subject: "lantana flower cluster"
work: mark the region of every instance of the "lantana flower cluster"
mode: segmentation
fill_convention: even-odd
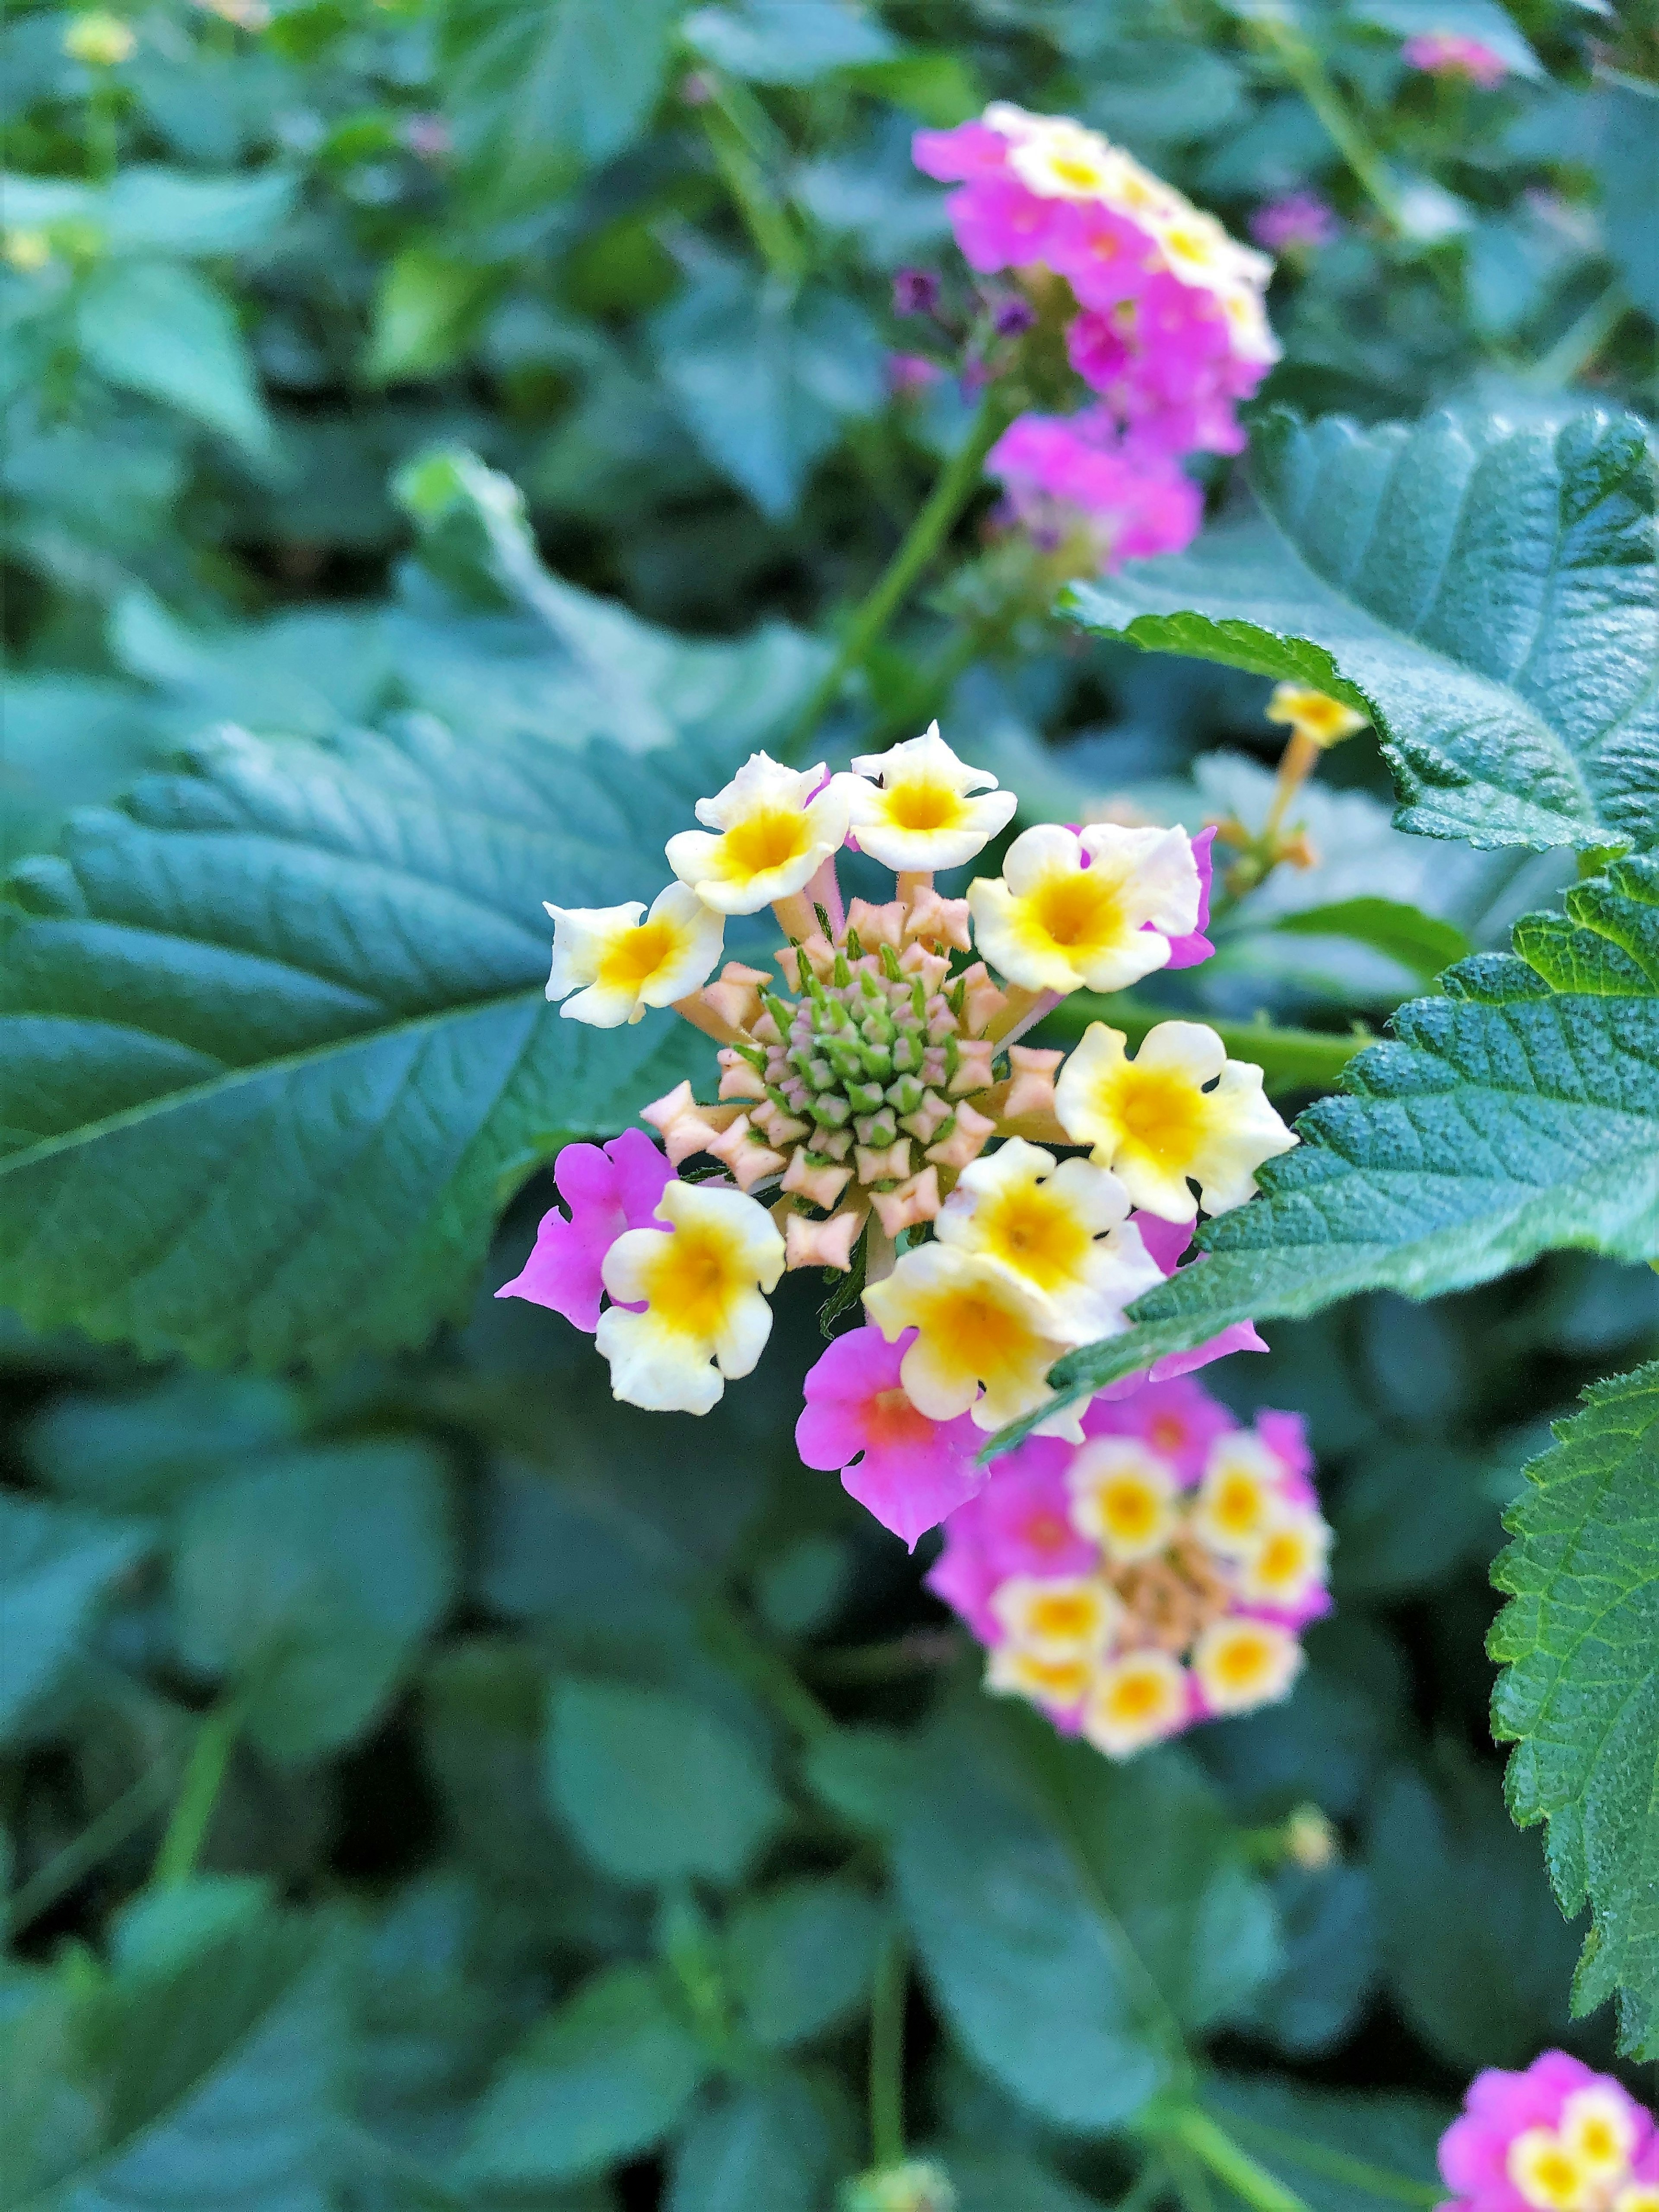
[[[653,1131],[561,1153],[555,1177],[568,1209],[548,1213],[525,1272],[502,1291],[549,1305],[595,1335],[619,1398],[649,1409],[704,1413],[757,1362],[772,1326],[768,1297],[787,1268],[861,1275],[866,1326],[834,1342],[809,1381],[803,1455],[847,1472],[848,1486],[909,1540],[971,1493],[978,1435],[1022,1415],[1080,1440],[1079,1411],[1056,1405],[1048,1373],[1066,1352],[1124,1330],[1126,1307],[1176,1264],[1201,1203],[1212,1214],[1248,1200],[1261,1162],[1296,1141],[1263,1093],[1260,1068],[1231,1060],[1212,1029],[1177,1019],[1156,1024],[1132,1055],[1125,1033],[1096,1021],[1069,1055],[1018,1042],[1061,998],[1080,989],[1109,992],[1207,956],[1208,840],[1177,828],[1038,825],[1013,838],[999,876],[975,878],[961,899],[941,895],[934,872],[964,866],[1011,823],[1016,799],[956,755],[934,728],[836,776],[753,756],[665,849],[676,879],[653,900],[590,910],[556,907],[550,993],[565,1018],[612,1027],[668,1006],[718,1042],[719,1096],[699,1099],[687,1080],[641,1111]],[[770,907],[784,936],[770,969],[722,960],[725,921]],[[835,859],[851,843],[896,874],[890,899],[843,902]],[[1189,1363],[1233,1346],[1235,1332]]]
[[[1244,444],[1236,404],[1254,392],[1279,353],[1262,302],[1273,261],[1230,236],[1220,222],[1098,134],[1069,118],[1042,117],[998,101],[977,120],[915,136],[914,158],[926,174],[958,185],[947,204],[956,238],[969,264],[981,274],[1008,270],[1047,308],[1061,294],[1066,358],[1096,398],[1072,415],[1022,414],[990,453],[987,471],[1004,483],[1014,514],[1042,544],[1082,540],[1097,568],[1185,546],[1199,527],[1202,500],[1180,460],[1194,451],[1234,453]]]
[[[1444,2134],[1439,2146],[1439,2168],[1452,2197],[1439,2212],[1659,2212],[1659,2138],[1652,2115],[1610,2076],[1600,2075],[1566,2052],[1551,2050],[1522,2071],[1489,2069],[1476,2075],[1467,2094],[1464,2110]]]
[[[1097,1398],[1084,1417],[1081,1444],[1033,1437],[999,1464],[995,1479],[946,1522],[945,1549],[927,1579],[988,1649],[987,1687],[1027,1698],[1066,1733],[1079,1733],[1108,1756],[1122,1759],[1206,1718],[1247,1712],[1285,1696],[1304,1663],[1299,1632],[1330,1607],[1326,1571],[1330,1534],[1319,1513],[1302,1424],[1293,1414],[1265,1412],[1247,1429],[1191,1378],[1146,1382],[1122,1395]]]

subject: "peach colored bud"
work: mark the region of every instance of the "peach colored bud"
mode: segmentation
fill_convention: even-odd
[[[875,1150],[861,1146],[855,1147],[854,1156],[860,1180],[866,1184],[888,1180],[902,1181],[910,1174],[910,1139],[901,1136],[890,1149]]]
[[[704,986],[701,994],[704,1003],[734,1030],[747,1030],[761,1012],[760,987],[769,985],[769,974],[735,963],[727,963],[717,981]]]
[[[949,972],[949,959],[927,951],[920,944],[913,941],[905,946],[899,961],[901,970],[907,974],[922,975],[926,994],[930,997],[941,990]]]
[[[811,1125],[807,1121],[793,1118],[769,1101],[754,1110],[750,1116],[752,1125],[761,1129],[768,1142],[775,1148],[783,1149],[808,1135]]]
[[[721,1070],[718,1096],[723,1100],[764,1101],[769,1095],[764,1079],[744,1054],[731,1048],[723,1048],[717,1055]]]
[[[713,1141],[739,1116],[739,1109],[734,1105],[700,1107],[694,1099],[690,1081],[683,1081],[672,1091],[642,1109],[641,1118],[654,1126],[662,1136],[670,1160],[676,1167],[694,1153],[712,1150]]]
[[[827,1211],[835,1207],[852,1177],[852,1170],[845,1165],[818,1166],[809,1164],[804,1152],[798,1151],[792,1155],[781,1184],[782,1190],[800,1194]]]
[[[872,1192],[872,1202],[885,1235],[895,1239],[902,1231],[936,1218],[941,1207],[936,1167],[930,1165],[890,1193]]]
[[[823,1221],[813,1222],[799,1214],[791,1215],[785,1223],[786,1267],[790,1269],[817,1265],[846,1273],[849,1269],[851,1251],[866,1217],[866,1208],[850,1207]]]
[[[996,1127],[995,1122],[963,1103],[956,1108],[955,1127],[949,1139],[927,1149],[926,1158],[940,1167],[959,1171],[973,1163]]]
[[[896,953],[902,941],[906,911],[902,902],[895,902],[878,906],[855,896],[848,909],[848,927],[866,948],[885,944]]]
[[[904,1117],[900,1125],[925,1146],[931,1142],[941,1125],[950,1119],[952,1109],[932,1089],[924,1092],[921,1104],[914,1113]]]
[[[988,1087],[992,1080],[994,1046],[989,1040],[970,1039],[963,1040],[958,1046],[959,1062],[957,1073],[948,1085],[949,1095],[956,1097]]]
[[[1054,1114],[1055,1108],[1054,1075],[1065,1057],[1063,1052],[1031,1048],[1016,1045],[1008,1049],[1012,1076],[1001,1111],[1008,1119],[1027,1115]]]
[[[982,1033],[1008,1004],[1007,994],[992,981],[982,960],[964,970],[958,981],[967,985],[963,1003],[963,1019],[969,1030]]]
[[[750,1118],[743,1114],[706,1149],[727,1166],[740,1187],[746,1193],[756,1182],[784,1169],[786,1157],[751,1140]]]
[[[905,935],[910,939],[949,945],[964,951],[971,949],[971,926],[967,899],[946,900],[930,886],[919,892],[905,921]]]

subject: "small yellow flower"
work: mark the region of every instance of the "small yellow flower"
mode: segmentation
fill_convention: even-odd
[[[544,902],[555,924],[555,942],[546,995],[550,1001],[562,1000],[562,1015],[602,1029],[637,1023],[647,1007],[667,1006],[702,986],[721,956],[724,921],[682,884],[674,883],[659,893],[646,919],[642,902],[631,902],[605,909],[566,909]]]
[[[1592,2085],[1570,2094],[1564,2101],[1556,2131],[1564,2147],[1577,2158],[1595,2184],[1612,2184],[1624,2177],[1635,2148],[1636,2131],[1630,2105],[1617,2089]]]
[[[936,720],[923,736],[894,746],[884,754],[856,757],[852,764],[857,775],[839,779],[848,802],[851,830],[862,850],[896,872],[932,872],[964,865],[1006,825],[1018,806],[1016,793],[998,790],[995,775],[964,764],[941,738]],[[977,790],[994,795],[970,797]]]
[[[1105,1437],[1090,1439],[1066,1471],[1073,1522],[1080,1533],[1098,1542],[1113,1563],[1126,1564],[1152,1555],[1165,1547],[1177,1526],[1178,1485],[1173,1470],[1135,1438]]]
[[[1266,720],[1285,725],[1322,750],[1329,748],[1368,726],[1369,718],[1317,690],[1283,681],[1276,685],[1265,712]]]
[[[595,1341],[610,1363],[615,1397],[647,1409],[706,1413],[722,1395],[724,1381],[747,1376],[756,1366],[771,1331],[772,1314],[766,1299],[784,1269],[785,1242],[760,1202],[736,1190],[674,1181],[666,1185],[655,1213],[670,1225],[670,1234],[649,1228],[626,1231],[609,1249],[603,1263],[604,1286],[614,1302],[600,1316]]]
[[[890,1343],[912,1326],[919,1332],[901,1363],[901,1382],[915,1406],[931,1419],[947,1420],[969,1411],[976,1425],[990,1431],[1040,1406],[1053,1395],[1045,1376],[1067,1347],[1045,1333],[1046,1311],[1039,1299],[1008,1271],[974,1254],[934,1240],[902,1255],[891,1274],[864,1291],[866,1309]],[[1079,1412],[1073,1407],[1060,1417],[1060,1433],[1080,1437]]]
[[[8,266],[21,274],[33,274],[46,267],[52,258],[52,245],[46,234],[36,228],[6,229],[0,242],[0,252]]]
[[[1083,1160],[1057,1164],[1055,1155],[1017,1136],[967,1167],[938,1218],[935,1234],[942,1243],[985,1260],[1012,1276],[1042,1306],[1045,1334],[1079,1346],[1122,1331],[1125,1307],[1164,1279],[1134,1229],[1122,1227],[1129,1210],[1127,1195],[1115,1177]]]
[[[1058,825],[1041,825],[1021,834],[1009,848],[1001,878],[973,880],[967,890],[979,951],[1006,979],[1035,991],[1121,990],[1164,964],[1170,956],[1169,937],[1190,933],[1196,927],[1201,889],[1189,839],[1184,830],[1101,823],[1075,832]]]
[[[1270,1512],[1254,1549],[1243,1561],[1238,1591],[1248,1603],[1293,1607],[1322,1586],[1332,1532],[1316,1513],[1285,1506]]]
[[[106,11],[97,10],[75,15],[63,33],[63,50],[68,56],[94,68],[112,68],[128,61],[136,47],[136,34],[126,23]]]
[[[1252,1063],[1231,1061],[1217,1033],[1202,1024],[1171,1020],[1151,1029],[1133,1060],[1127,1057],[1125,1035],[1098,1022],[1091,1025],[1063,1067],[1055,1085],[1058,1118],[1073,1141],[1091,1146],[1093,1160],[1118,1175],[1136,1206],[1172,1222],[1191,1221],[1198,1210],[1188,1182],[1198,1182],[1205,1211],[1215,1215],[1241,1204],[1256,1191],[1255,1171],[1266,1158],[1287,1151],[1298,1141],[1263,1094],[1261,1070]]]
[[[1273,1622],[1234,1616],[1214,1623],[1200,1635],[1192,1654],[1193,1672],[1211,1709],[1221,1714],[1243,1712],[1282,1698],[1288,1692],[1304,1664],[1303,1649],[1294,1633]]]
[[[1082,1655],[1054,1659],[1022,1645],[1006,1644],[990,1650],[984,1686],[994,1693],[1021,1695],[1052,1711],[1063,1711],[1075,1707],[1089,1688],[1092,1674],[1091,1661]]]
[[[1212,1549],[1227,1557],[1247,1560],[1255,1556],[1281,1512],[1283,1465],[1253,1431],[1240,1430],[1224,1434],[1212,1445],[1193,1510],[1194,1530]]]
[[[847,778],[836,778],[812,797],[825,775],[823,765],[800,772],[781,765],[763,752],[751,756],[731,782],[712,799],[698,800],[695,811],[708,830],[680,832],[669,840],[665,852],[674,873],[707,905],[726,915],[750,914],[804,890],[821,865],[844,844],[848,828]]]
[[[1095,1656],[1106,1648],[1123,1612],[1114,1593],[1101,1580],[1081,1577],[1046,1579],[1013,1576],[1001,1583],[991,1596],[991,1607],[1009,1640],[1022,1650],[1049,1661]]]
[[[1186,1671],[1174,1657],[1161,1650],[1149,1649],[1131,1651],[1099,1667],[1091,1686],[1082,1717],[1082,1734],[1096,1747],[1113,1758],[1124,1758],[1175,1733],[1184,1724],[1189,1711],[1190,1687]]]
[[[1595,2180],[1583,2160],[1549,2128],[1540,2126],[1524,2130],[1511,2141],[1505,2158],[1508,2177],[1525,2202],[1538,2212],[1589,2212],[1597,2197]]]

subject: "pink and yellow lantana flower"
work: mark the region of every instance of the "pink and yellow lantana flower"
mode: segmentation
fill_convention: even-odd
[[[1469,2085],[1463,2112],[1441,2138],[1438,2165],[1451,2197],[1440,2212],[1655,2212],[1659,2206],[1659,2143],[1652,2115],[1614,2081],[1562,2051],[1544,2052],[1524,2070],[1485,2069]]]

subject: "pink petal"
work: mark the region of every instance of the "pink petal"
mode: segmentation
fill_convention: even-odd
[[[597,1328],[599,1316],[604,1258],[617,1238],[630,1227],[667,1227],[653,1218],[663,1189],[676,1174],[661,1151],[641,1131],[629,1129],[602,1148],[582,1143],[565,1146],[554,1163],[554,1183],[570,1209],[568,1217],[554,1208],[542,1218],[534,1249],[520,1275],[497,1291],[496,1297],[518,1297],[549,1308],[590,1334]]]
[[[834,1340],[805,1379],[805,1406],[796,1424],[797,1452],[808,1467],[841,1472],[845,1490],[913,1550],[918,1537],[962,1506],[982,1486],[985,1477],[973,1464],[980,1437],[967,1415],[946,1424],[930,1420],[908,1403],[900,1384],[900,1367],[916,1331],[906,1330],[890,1345],[876,1327],[867,1325]]]
[[[1200,896],[1196,926],[1193,933],[1170,939],[1170,954],[1165,968],[1170,971],[1192,967],[1213,956],[1214,947],[1205,933],[1208,926],[1213,875],[1212,847],[1218,829],[1212,823],[1190,840],[1200,879]]]

